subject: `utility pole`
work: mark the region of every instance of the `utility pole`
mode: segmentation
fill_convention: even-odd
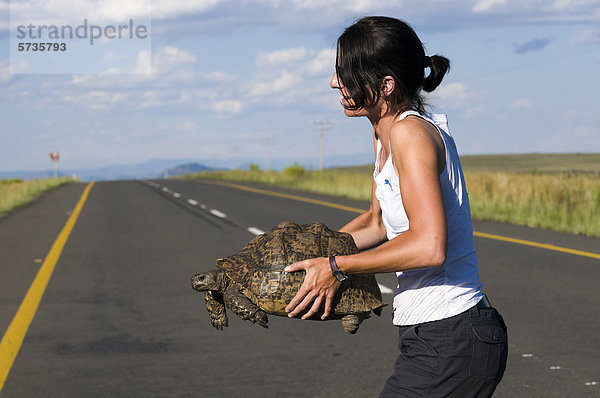
[[[326,126],[330,123],[322,120],[318,120],[312,123],[316,124],[319,128],[319,170],[322,171],[324,170],[324,133],[326,130]]]
[[[235,146],[233,147],[234,153],[234,170],[237,170],[238,168],[238,162],[239,146]]]
[[[266,138],[267,153],[266,162],[266,170],[269,171],[270,169],[270,155],[271,143],[272,137],[270,136]]]

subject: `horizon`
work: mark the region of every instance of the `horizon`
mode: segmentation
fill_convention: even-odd
[[[209,160],[179,159],[163,159],[151,159],[136,163],[113,164],[90,168],[70,169],[58,168],[58,176],[69,176],[76,172],[91,173],[98,173],[104,170],[105,173],[126,173],[122,178],[135,177],[131,169],[146,166],[146,170],[136,169],[137,173],[148,175],[152,174],[153,169],[156,175],[161,174],[167,171],[185,166],[200,166],[212,171],[248,170],[252,164],[258,165],[260,170],[280,172],[287,167],[297,164],[309,171],[318,171],[318,165],[292,161],[286,158],[275,158],[271,160],[273,166],[269,169],[265,169],[266,161],[261,161],[254,162],[250,159],[239,159],[238,167],[223,165],[211,165]],[[576,153],[521,153],[499,154],[480,154],[460,155],[461,160],[468,162],[468,166],[462,166],[466,169],[471,169],[474,160],[476,168],[483,168],[487,167],[476,162],[485,162],[488,167],[490,158],[500,158],[501,163],[509,159],[517,159],[520,163],[529,159],[522,159],[529,157],[537,158],[542,157],[537,167],[553,169],[557,171],[565,170],[600,173],[600,165],[597,172],[594,167],[584,166],[584,169],[568,168],[563,165],[555,166],[548,166],[548,160],[557,160],[556,157],[569,158],[570,162],[575,157],[595,157],[582,163],[586,165],[591,161],[595,166],[597,162],[596,156],[600,159],[600,152],[578,152]],[[36,177],[29,177],[25,179],[37,178],[54,173],[54,169],[50,166],[42,169],[0,170],[0,179],[21,178],[25,175],[32,175]],[[324,170],[366,167],[372,166],[373,162],[363,162],[355,163],[349,162],[338,164],[334,162]],[[106,180],[106,175],[100,179]],[[227,159],[222,162],[228,163]],[[154,169],[150,168],[154,165]]]

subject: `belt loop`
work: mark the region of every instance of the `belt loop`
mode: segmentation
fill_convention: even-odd
[[[477,306],[478,305],[475,305],[468,310],[469,315],[471,318],[475,317],[479,317],[479,310]]]

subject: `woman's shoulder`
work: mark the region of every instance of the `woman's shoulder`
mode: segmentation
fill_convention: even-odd
[[[396,120],[393,124],[390,131],[390,142],[393,146],[394,143],[404,146],[407,144],[423,141],[434,143],[441,138],[436,127],[426,120],[418,116],[414,116],[410,116]]]
[[[405,159],[410,162],[416,160],[426,158],[434,159],[440,172],[445,167],[445,147],[444,142],[437,127],[430,122],[418,116],[410,116],[395,122],[392,126],[390,133],[390,149],[395,159],[407,158]]]

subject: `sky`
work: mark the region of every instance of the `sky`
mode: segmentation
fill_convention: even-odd
[[[87,0],[0,0],[0,171],[48,169],[50,151],[61,152],[61,168],[70,169],[137,163],[153,159],[187,159],[232,168],[241,159],[265,165],[266,159],[280,158],[289,165],[297,161],[310,168],[318,168],[320,121],[324,127],[325,166],[363,164],[373,160],[372,130],[366,118],[346,118],[342,110],[339,92],[328,87],[334,69],[335,41],[345,28],[364,15],[386,15],[407,21],[422,39],[428,55],[442,54],[451,60],[451,69],[439,88],[426,96],[432,112],[448,114],[451,132],[461,154],[600,152],[600,0],[218,0],[152,1],[150,14],[149,0]],[[13,55],[17,44],[10,7],[21,16],[48,23],[89,20],[104,26],[119,18],[147,21],[151,27],[147,40],[138,40],[135,47],[116,47],[99,61],[82,52],[61,66],[60,74],[42,74],[31,66],[45,67],[56,54],[30,59],[29,70]],[[102,40],[94,46],[79,44],[92,52],[103,47]]]

